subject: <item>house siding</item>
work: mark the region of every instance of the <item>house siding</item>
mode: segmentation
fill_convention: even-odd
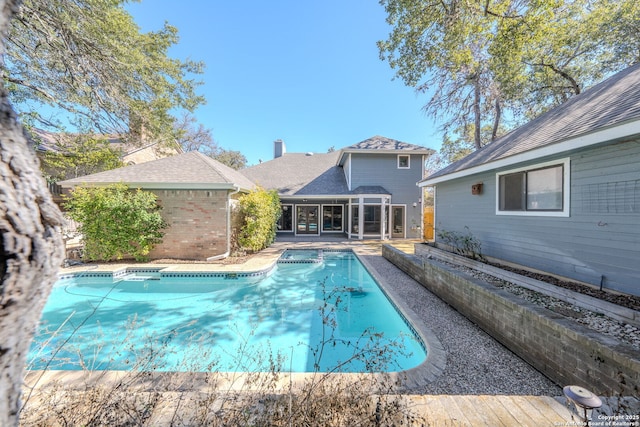
[[[162,243],[154,248],[150,254],[150,259],[160,259],[164,258],[201,260],[223,254],[227,251],[227,226],[228,192],[224,190],[153,190],[162,208],[162,215],[168,226],[165,230],[165,235]]]
[[[422,219],[421,199],[422,189],[414,184],[422,179],[423,155],[410,155],[410,169],[397,169],[397,153],[389,154],[355,154],[351,155],[351,188],[354,189],[360,186],[381,186],[391,193],[391,203],[395,205],[406,205],[406,213],[407,237],[418,237],[422,233],[414,227],[422,226]],[[413,203],[417,204],[414,209]],[[404,155],[406,153],[398,153]]]
[[[551,217],[496,215],[496,171],[489,172],[438,184],[436,190],[436,231],[454,231],[466,233],[465,225],[480,242],[483,254],[595,285],[631,294],[640,294],[640,271],[638,264],[640,251],[640,140],[636,139],[571,153],[570,217]],[[483,194],[471,195],[471,185],[483,182]],[[545,162],[546,158],[523,166]]]

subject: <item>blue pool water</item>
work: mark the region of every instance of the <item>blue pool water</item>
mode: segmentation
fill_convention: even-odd
[[[355,372],[398,371],[415,367],[425,360],[426,354],[423,346],[371,276],[352,252],[324,252],[321,257],[309,256],[315,262],[279,263],[267,277],[242,277],[238,276],[206,277],[202,274],[177,274],[175,278],[153,272],[130,275],[123,280],[87,274],[57,282],[44,309],[41,324],[29,356],[28,369],[91,370],[226,371],[252,372],[275,369],[294,372],[332,371]],[[294,258],[303,258],[297,251]]]

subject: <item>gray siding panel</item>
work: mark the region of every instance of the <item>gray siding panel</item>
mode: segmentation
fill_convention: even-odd
[[[466,232],[465,226],[481,241],[483,254],[598,285],[604,275],[604,286],[625,293],[640,294],[640,141],[636,140],[582,151],[571,155],[571,207],[570,218],[495,215],[495,173],[488,173],[438,184],[436,192],[436,235],[439,230]],[[484,184],[483,195],[471,196],[471,185],[479,182]]]
[[[362,186],[381,186],[391,193],[391,204],[406,204],[407,237],[413,237],[414,232],[409,229],[413,225],[422,225],[422,213],[419,207],[422,189],[415,184],[422,179],[422,155],[410,155],[410,169],[397,169],[397,154],[352,154],[351,173],[352,180],[351,185],[352,189]],[[418,204],[416,208],[412,207],[414,203]]]

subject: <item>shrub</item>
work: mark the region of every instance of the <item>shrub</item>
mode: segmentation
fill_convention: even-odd
[[[80,223],[80,232],[83,236],[84,248],[84,257],[89,260],[106,260],[121,259],[129,255],[139,261],[146,260],[149,252],[156,244],[160,243],[163,236],[162,230],[166,225],[160,214],[161,207],[157,204],[156,197],[153,193],[139,190],[130,191],[125,184],[116,184],[107,187],[97,188],[78,187],[72,191],[71,196],[65,201],[65,207],[69,212],[69,216]]]
[[[483,260],[484,258],[481,252],[481,243],[471,232],[468,226],[465,226],[466,234],[454,231],[440,230],[437,234],[438,238],[444,243],[448,245],[452,248],[453,252],[467,257],[473,259]]]
[[[275,241],[276,231],[276,225],[281,213],[279,198],[275,190],[269,191],[259,188],[239,198],[239,213],[242,225],[238,234],[238,243],[241,248],[251,252],[257,252],[267,247]]]

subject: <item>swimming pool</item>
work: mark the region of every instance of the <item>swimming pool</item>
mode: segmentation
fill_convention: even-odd
[[[83,370],[226,371],[253,372],[271,370],[298,372],[330,371],[357,372],[400,371],[419,366],[426,358],[425,346],[352,251],[323,251],[307,256],[297,251],[282,256],[282,260],[270,272],[261,274],[171,273],[153,270],[133,272],[120,276],[87,273],[57,281],[44,309],[41,324],[29,356],[29,369]]]

